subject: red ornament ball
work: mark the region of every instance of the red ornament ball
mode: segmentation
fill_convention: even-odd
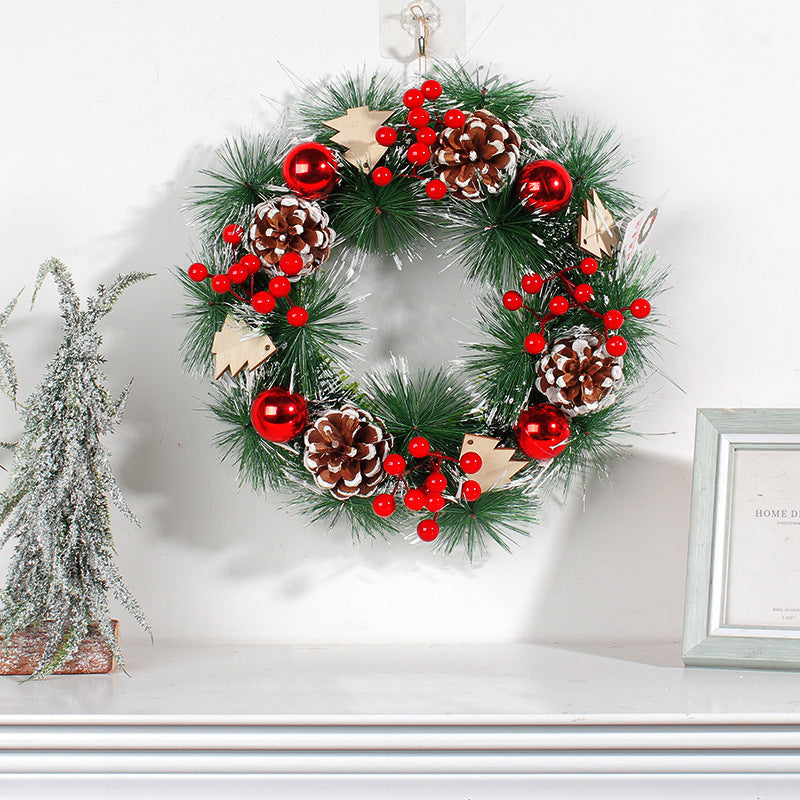
[[[537,274],[531,275],[524,275],[521,282],[523,291],[529,294],[537,294],[542,288],[544,284],[543,278]]]
[[[432,472],[427,478],[425,482],[425,487],[429,492],[440,493],[446,489],[447,485],[447,478],[440,472]]]
[[[406,467],[406,461],[400,454],[391,454],[383,461],[383,467],[387,474],[397,477],[403,473]]]
[[[207,278],[209,273],[207,268],[203,263],[195,262],[188,269],[188,275],[190,279],[196,282],[201,282]]]
[[[587,257],[581,261],[579,266],[582,273],[588,276],[592,275],[597,272],[598,268],[598,263],[595,259],[591,257]]]
[[[230,224],[225,226],[222,232],[222,237],[225,242],[232,245],[237,245],[241,243],[244,233],[242,226],[237,224]]]
[[[375,138],[377,143],[385,147],[388,147],[394,144],[397,140],[397,133],[395,129],[389,126],[382,126],[376,131]]]
[[[430,159],[432,154],[429,146],[416,142],[410,146],[407,152],[407,158],[410,163],[419,166],[426,164]]]
[[[409,125],[414,128],[422,128],[428,125],[430,118],[429,112],[423,108],[415,108],[410,110],[407,116],[407,120]]]
[[[442,95],[442,86],[438,81],[430,79],[424,82],[421,86],[421,90],[425,98],[429,100],[436,100]]]
[[[409,453],[415,458],[425,458],[431,451],[431,446],[426,438],[418,436],[411,439],[408,446]]]
[[[594,297],[594,290],[589,284],[583,283],[577,285],[574,290],[574,296],[576,300],[581,303],[586,303],[591,301]]]
[[[603,316],[603,321],[607,329],[615,330],[621,327],[624,322],[624,316],[619,310],[608,310]]]
[[[649,301],[643,298],[639,298],[634,300],[630,307],[631,314],[635,317],[640,319],[645,318],[651,313],[651,305]]]
[[[554,214],[564,209],[568,204],[572,195],[573,185],[570,175],[562,165],[550,160],[540,160],[528,164],[521,169],[517,182],[517,188],[518,196],[524,208],[538,211],[545,214]]]
[[[473,451],[467,451],[461,457],[459,463],[462,470],[467,474],[474,474],[482,468],[483,464],[481,456]]]
[[[502,301],[505,308],[512,311],[519,310],[523,305],[523,298],[517,291],[508,291],[503,296]]]
[[[373,511],[377,516],[386,518],[391,516],[396,511],[396,503],[394,498],[391,494],[383,493],[375,496],[372,502]]]
[[[464,499],[469,502],[474,502],[481,496],[482,492],[480,484],[477,481],[469,480],[464,482],[461,489],[461,494]]]
[[[423,126],[417,131],[416,138],[417,142],[428,145],[433,144],[436,140],[436,132],[431,127]]]
[[[427,542],[430,542],[436,539],[439,534],[439,527],[436,521],[431,519],[432,520],[422,520],[417,527],[417,532],[420,539]]]
[[[302,327],[306,325],[309,317],[308,313],[304,308],[297,306],[293,306],[288,311],[286,317],[289,324],[295,327]]]
[[[251,408],[251,421],[258,434],[266,440],[277,443],[285,443],[302,433],[308,423],[308,409],[306,401],[300,394],[292,393],[281,387],[273,387],[260,393],[255,399]]]
[[[247,268],[240,263],[236,262],[228,269],[228,275],[233,284],[240,284],[246,281],[250,274]]]
[[[433,513],[437,513],[446,505],[446,501],[442,494],[437,492],[432,492],[428,494],[425,504],[426,509]]]
[[[431,179],[426,185],[425,190],[428,197],[434,200],[441,200],[447,193],[447,187],[445,183],[438,179]]]
[[[391,170],[382,166],[374,169],[372,173],[372,179],[375,184],[379,186],[385,186],[389,184],[393,177]]]
[[[272,295],[265,291],[261,291],[254,294],[251,300],[252,308],[258,313],[267,314],[274,310],[276,304],[276,300]]]
[[[256,256],[251,254],[247,254],[241,258],[239,263],[247,269],[250,274],[255,274],[260,269],[261,265],[260,259]]]
[[[325,196],[334,188],[338,181],[338,170],[335,155],[330,149],[316,142],[309,142],[297,145],[289,151],[283,162],[283,177],[288,188],[296,194],[310,200],[317,199]]]
[[[426,500],[426,496],[424,492],[418,489],[411,489],[406,494],[404,498],[404,503],[409,510],[416,511],[420,511],[424,507]]]
[[[451,128],[457,128],[463,125],[466,120],[466,114],[462,111],[458,109],[450,109],[444,113],[444,124]]]
[[[221,274],[213,276],[211,280],[211,287],[213,291],[220,294],[229,292],[231,288],[231,280],[227,275]]]
[[[514,429],[514,433],[520,449],[530,458],[538,460],[549,460],[563,451],[567,445],[570,433],[569,422],[565,414],[553,405],[548,403],[543,403],[526,408],[520,415]]]
[[[617,357],[621,357],[627,352],[628,346],[627,341],[622,336],[616,335],[609,338],[606,342],[605,347],[610,356]]]
[[[286,252],[281,257],[279,263],[279,267],[284,274],[291,277],[297,275],[302,269],[304,264],[303,259],[297,252]]]
[[[423,105],[425,98],[423,92],[418,89],[409,89],[404,94],[403,99],[403,103],[407,108],[412,109],[421,107]]]
[[[540,334],[535,332],[531,332],[524,338],[524,349],[529,353],[533,355],[541,354],[546,349],[546,339]]]
[[[562,295],[557,295],[550,300],[548,307],[551,313],[558,316],[565,314],[569,309],[570,304],[568,299]]]
[[[291,284],[285,276],[276,276],[270,280],[268,285],[270,294],[277,298],[286,297],[290,292],[291,288]]]

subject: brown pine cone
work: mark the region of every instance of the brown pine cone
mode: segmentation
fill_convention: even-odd
[[[343,409],[330,411],[320,418],[307,430],[304,438],[305,444],[304,465],[312,474],[316,483],[320,488],[328,490],[340,501],[355,496],[367,496],[374,492],[384,477],[383,462],[391,448],[391,438],[367,411],[346,405]]]
[[[440,178],[454,195],[476,202],[484,199],[484,192],[491,194],[499,192],[506,176],[513,177],[519,156],[520,137],[513,129],[485,110],[480,109],[469,115],[462,126],[458,128],[445,127],[439,134],[433,155],[433,162]]]
[[[611,405],[615,399],[615,393],[623,383],[622,358],[609,355],[605,348],[604,334],[581,331],[556,341],[550,351],[542,357],[537,366],[536,388],[553,404],[558,406],[569,416],[591,413]]]
[[[316,202],[308,201],[290,193],[261,203],[254,210],[254,217],[249,229],[249,248],[252,254],[260,258],[263,270],[272,277],[283,274],[278,266],[281,256],[288,252],[295,252],[303,258],[303,267],[299,273],[288,278],[293,282],[312,274],[328,257],[336,233],[329,227],[329,217]]]

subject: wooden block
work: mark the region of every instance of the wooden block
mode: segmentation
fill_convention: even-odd
[[[29,675],[33,673],[45,649],[48,637],[49,629],[47,625],[31,627],[12,636],[6,649],[4,640],[0,639],[0,675]],[[96,626],[91,626],[88,634],[81,643],[75,655],[53,674],[98,674],[111,672],[117,666],[112,651],[100,635]],[[119,621],[112,620],[115,639],[119,642]]]

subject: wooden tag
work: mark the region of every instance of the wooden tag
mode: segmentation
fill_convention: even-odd
[[[252,335],[256,332],[245,323],[238,322],[228,315],[225,321],[222,330],[215,334],[212,347],[212,353],[216,356],[215,365],[215,379],[221,378],[228,369],[233,378],[247,366],[251,372],[278,350],[269,335]]]
[[[388,148],[376,143],[375,133],[394,112],[390,111],[370,111],[368,105],[354,108],[349,108],[344,116],[329,120],[322,123],[339,132],[330,139],[347,148],[343,156],[349,163],[367,173],[383,156]]]
[[[512,448],[498,448],[499,439],[473,434],[464,435],[460,456],[468,452],[477,453],[481,458],[483,463],[481,469],[468,477],[480,485],[483,492],[509,483],[515,474],[527,465],[528,461],[513,460],[516,450]]]

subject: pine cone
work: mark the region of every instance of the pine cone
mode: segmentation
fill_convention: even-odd
[[[367,412],[351,406],[347,406],[342,409],[329,411],[315,422],[305,433],[304,465],[313,475],[315,482],[320,488],[328,490],[340,501],[355,496],[366,496],[372,494],[384,478],[383,462],[391,448],[391,438]]]
[[[291,194],[287,194],[259,204],[254,210],[254,217],[249,230],[249,248],[252,254],[260,258],[263,270],[272,277],[283,274],[278,266],[281,256],[288,252],[295,252],[303,258],[303,266],[300,272],[288,279],[294,282],[313,273],[328,257],[336,233],[329,227],[329,219],[318,203],[309,201]]]
[[[569,416],[579,415],[594,412],[611,405],[615,399],[615,393],[623,383],[622,358],[609,355],[605,348],[605,337],[601,334],[582,331],[556,341],[549,353],[543,356],[537,366],[538,377],[535,386],[553,404],[558,406]]]
[[[439,134],[432,159],[437,168],[438,176],[455,196],[477,202],[483,200],[483,191],[493,194],[499,192],[502,187],[506,173],[512,178],[519,156],[520,138],[513,129],[485,110],[477,110],[469,115],[460,128],[445,127]]]

